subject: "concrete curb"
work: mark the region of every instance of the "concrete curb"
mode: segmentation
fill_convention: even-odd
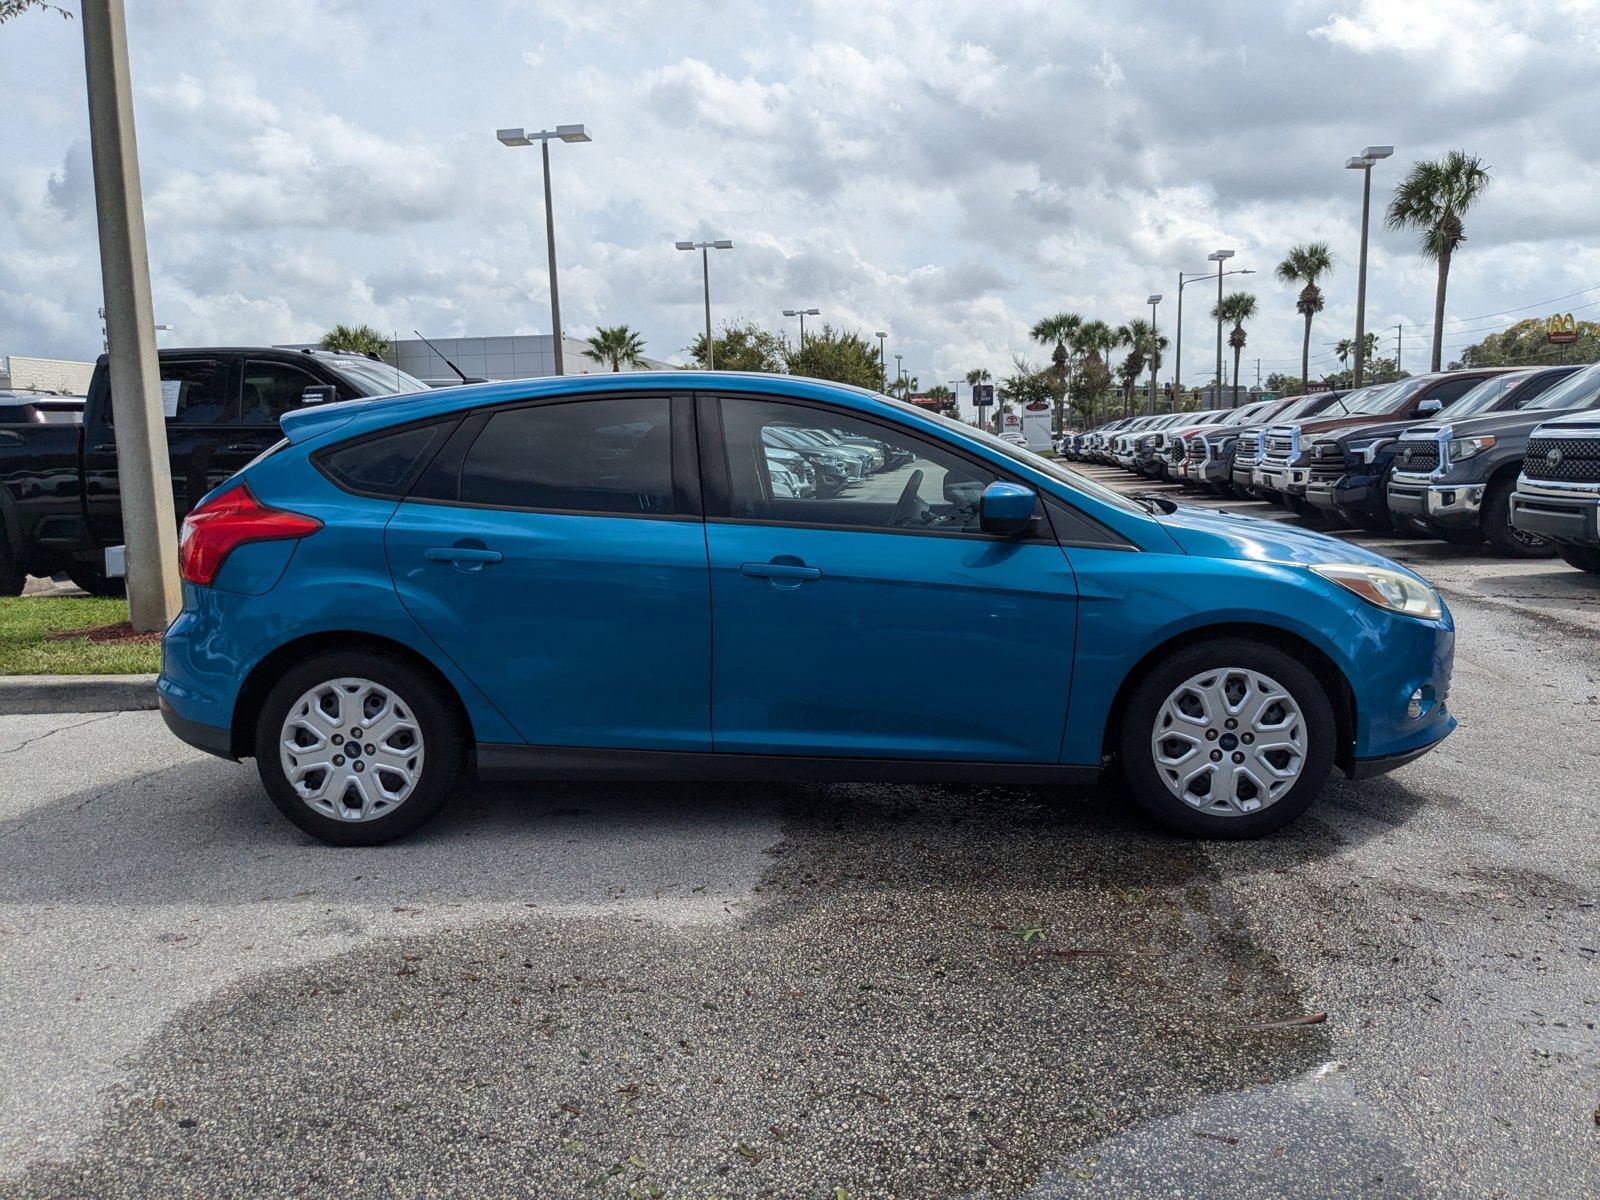
[[[11,715],[152,710],[157,707],[156,674],[134,675],[82,675],[0,676],[0,715]]]

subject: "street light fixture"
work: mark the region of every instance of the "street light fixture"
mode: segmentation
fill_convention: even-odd
[[[560,315],[550,173],[549,142],[554,139],[569,143],[585,143],[592,140],[583,124],[565,124],[554,129],[534,132],[519,128],[498,129],[496,133],[497,139],[506,147],[527,147],[537,141],[541,147],[546,224],[555,374],[564,375],[564,350]]]
[[[1183,289],[1190,284],[1202,280],[1208,280],[1213,277],[1209,271],[1192,273],[1180,271],[1178,279],[1178,303],[1176,321],[1174,376],[1173,390],[1175,399],[1181,392],[1181,385]],[[1223,273],[1227,275],[1256,273],[1251,269],[1237,269]]]
[[[733,245],[732,240],[719,239],[707,241],[680,240],[675,242],[676,249],[683,251],[701,250],[702,256],[704,295],[706,354],[706,366],[708,370],[715,370],[714,355],[714,342],[712,330],[709,284],[708,250],[712,248],[721,249],[730,249]]]
[[[805,325],[805,316],[810,315],[820,315],[820,310],[814,307],[805,309],[789,309],[783,310],[783,315],[792,317],[798,315],[800,322],[800,349],[804,349]]]
[[[875,331],[875,335],[880,343],[879,351],[880,375],[882,376],[883,384],[887,386],[887,378],[885,348],[885,340],[887,335],[885,331]]]
[[[1207,256],[1209,261],[1217,262],[1217,297],[1216,366],[1216,380],[1214,396],[1216,407],[1221,408],[1220,401],[1222,383],[1223,341],[1222,295],[1223,263],[1236,253],[1232,250],[1224,250],[1220,249]]]
[[[1156,307],[1163,298],[1161,294],[1149,294],[1147,301],[1151,307],[1150,353],[1151,363],[1150,388],[1150,414],[1154,415],[1156,411],[1157,373],[1157,352],[1158,344]]]
[[[1375,163],[1392,155],[1394,146],[1367,146],[1359,155],[1346,159],[1345,168],[1363,171],[1363,191],[1356,316],[1356,332],[1352,386],[1359,389],[1362,385],[1365,362],[1365,301],[1370,200],[1371,168]]]

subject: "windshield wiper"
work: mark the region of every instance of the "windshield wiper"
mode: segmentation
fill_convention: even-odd
[[[1152,492],[1142,492],[1131,495],[1132,499],[1143,504],[1153,513],[1169,514],[1177,511],[1179,506],[1173,501],[1160,493]]]

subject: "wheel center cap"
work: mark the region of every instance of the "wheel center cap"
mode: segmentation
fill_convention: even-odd
[[[1233,751],[1238,745],[1238,739],[1236,735],[1232,733],[1225,733],[1219,740],[1219,745],[1222,750],[1227,751]]]

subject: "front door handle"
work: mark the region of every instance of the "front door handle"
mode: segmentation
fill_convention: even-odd
[[[427,548],[424,553],[427,560],[439,562],[451,563],[466,569],[475,569],[485,564],[500,563],[503,557],[501,552],[480,548],[461,546]]]
[[[807,581],[820,579],[823,573],[820,568],[796,564],[773,562],[752,562],[742,564],[740,569],[742,574],[749,577],[779,580]]]

